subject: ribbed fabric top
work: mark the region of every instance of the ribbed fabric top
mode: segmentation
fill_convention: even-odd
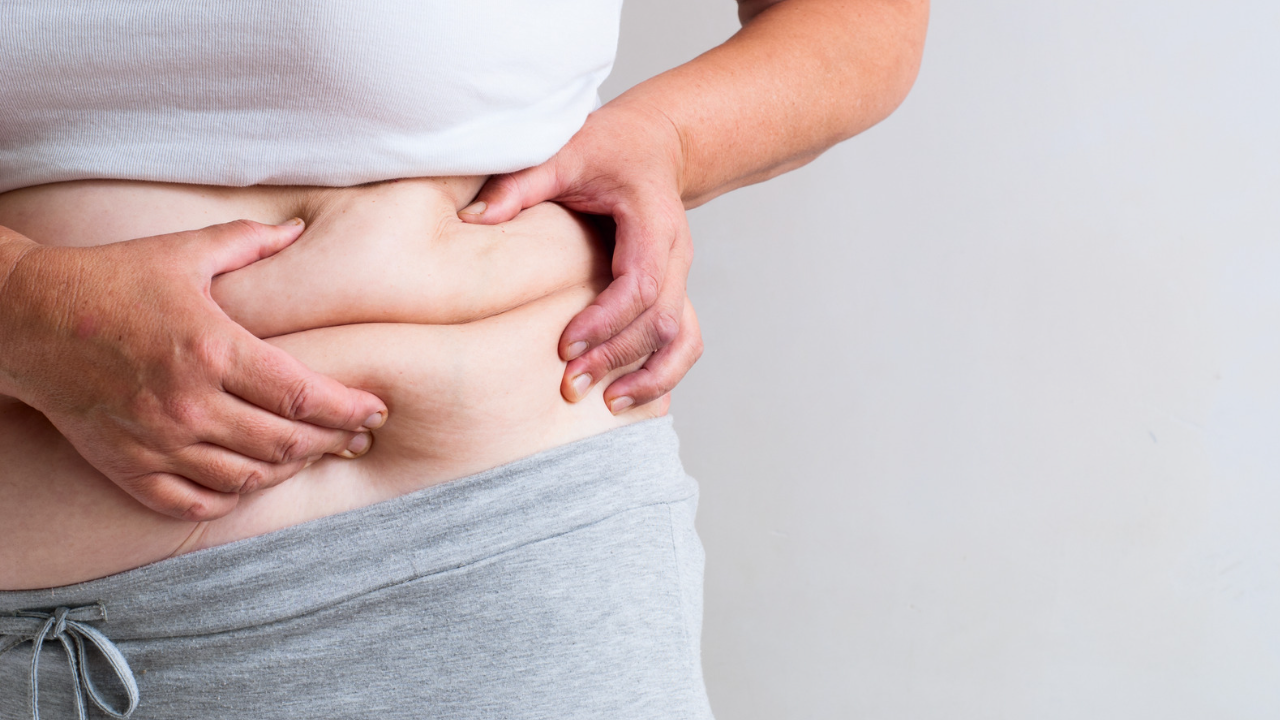
[[[285,184],[344,186],[399,177],[488,174],[528,167],[549,158],[576,132],[597,102],[597,88],[612,69],[622,0],[64,0],[4,0],[0,5],[0,192],[36,184],[79,179],[108,178],[224,185]]]

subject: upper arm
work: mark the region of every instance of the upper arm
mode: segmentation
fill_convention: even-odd
[[[738,0],[738,13],[741,24],[745,26],[760,13],[769,7],[784,0]]]

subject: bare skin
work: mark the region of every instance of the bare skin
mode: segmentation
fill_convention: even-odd
[[[253,325],[282,332],[316,323],[391,321],[398,306],[381,305],[372,315],[346,315],[354,298],[403,299],[439,261],[434,255],[410,264],[379,250],[299,253],[301,276],[290,276],[282,256],[305,231],[272,203],[273,188],[242,204],[217,202],[174,223],[158,222],[178,215],[156,198],[103,203],[97,212],[66,197],[36,216],[29,208],[0,216],[0,294],[0,393],[16,398],[6,406],[36,428],[27,406],[49,420],[64,460],[69,447],[82,466],[75,477],[104,479],[118,494],[185,523],[207,522],[234,512],[244,496],[274,488],[320,455],[369,453],[370,432],[391,424],[392,400],[361,389],[354,371],[348,385],[316,371],[321,361],[253,337]],[[559,391],[569,401],[598,398],[598,410],[627,413],[667,395],[701,353],[701,339],[683,289],[693,252],[684,211],[729,190],[786,172],[884,118],[904,99],[919,66],[928,11],[927,0],[742,0],[743,29],[724,45],[630,90],[592,115],[566,147],[544,165],[489,180],[475,199],[446,180],[440,190],[458,202],[449,214],[474,226],[503,223],[551,198],[582,212],[611,215],[619,228],[606,290],[565,316],[556,351],[563,362]],[[262,276],[270,303],[301,309],[290,321],[229,290],[223,298],[213,277]],[[344,294],[304,293],[310,272],[331,279],[364,278]],[[480,316],[505,303],[474,295],[457,301],[454,323]],[[379,216],[374,212],[343,231],[328,230],[333,249]],[[31,233],[24,228],[41,222],[79,228],[89,235]],[[402,267],[417,268],[390,292],[376,277]],[[510,307],[552,307],[515,292]],[[388,265],[353,266],[350,258],[379,257]],[[242,222],[194,231],[189,229],[247,217],[267,224]],[[470,280],[494,293],[493,275]],[[334,215],[312,237],[341,223]]]
[[[230,510],[229,490],[250,491],[280,482],[298,472],[309,457],[347,450],[361,433],[385,423],[386,403],[368,393],[346,388],[265,344],[227,317],[208,296],[212,276],[242,268],[287,246],[303,232],[301,223],[277,226],[239,223],[93,248],[49,248],[8,229],[0,234],[0,255],[11,258],[0,284],[0,392],[23,401],[48,417],[90,463],[137,500],[158,513],[193,520],[211,519]]]
[[[681,321],[686,282],[693,253],[685,212],[733,189],[767,179],[810,162],[827,149],[883,120],[903,101],[916,76],[922,54],[929,0],[738,0],[743,29],[719,47],[631,89],[597,111],[558,154],[538,167],[492,178],[461,217],[470,223],[504,223],[523,209],[551,199],[579,212],[613,216],[618,228],[612,285],[568,325],[560,340],[560,354],[568,363],[562,390],[572,400],[615,369],[652,353],[642,369],[611,382],[605,393],[606,402],[617,411],[669,393],[701,353],[701,338]]]
[[[34,188],[0,196],[0,219],[35,239],[84,247],[122,237],[156,234],[177,245],[184,239],[162,234],[172,228],[247,216],[268,223],[296,215],[306,219],[306,230],[298,240],[268,260],[216,278],[210,294],[234,321],[268,339],[269,346],[310,369],[381,398],[391,412],[371,447],[356,459],[324,458],[285,482],[243,493],[230,486],[217,494],[219,517],[175,519],[149,510],[83,459],[68,438],[36,410],[9,397],[0,400],[0,590],[48,587],[92,579],[185,552],[231,541],[390,498],[665,412],[665,400],[614,416],[594,392],[594,402],[570,404],[556,390],[565,365],[557,355],[557,334],[608,282],[608,250],[590,226],[555,205],[536,207],[511,223],[493,228],[464,225],[454,215],[479,186],[480,179],[405,181],[348,189],[263,188],[223,189],[124,183],[75,183]],[[68,205],[92,210],[93,224],[59,211]]]
[[[492,179],[460,217],[470,223],[497,224],[549,198],[583,212],[611,215],[618,225],[610,288],[568,323],[560,337],[559,354],[568,361],[560,392],[575,402],[604,377],[614,378],[603,397],[615,412],[663,396],[683,377],[702,351],[697,329],[686,321],[684,286],[693,252],[684,211],[736,187],[765,179],[808,162],[830,146],[880,121],[904,99],[919,66],[928,12],[926,0],[741,0],[742,31],[718,48],[634,88],[599,110],[558,155],[536,168]],[[174,517],[212,518],[228,506],[217,494],[227,487],[265,488],[295,473],[308,457],[360,448],[360,432],[386,420],[383,401],[310,372],[232,324],[206,297],[209,278],[277,252],[295,239],[301,228],[241,225],[173,239],[90,249],[42,251],[19,233],[0,227],[0,389],[43,412],[97,468],[147,506]],[[613,370],[644,360],[639,370],[617,376]]]

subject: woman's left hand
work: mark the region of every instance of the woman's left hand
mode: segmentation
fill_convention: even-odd
[[[561,389],[566,398],[575,402],[607,372],[649,356],[643,367],[616,380],[603,394],[613,412],[660,397],[674,387],[701,354],[701,340],[684,289],[693,252],[684,211],[732,189],[759,182],[809,162],[831,146],[881,121],[904,99],[918,71],[928,17],[928,0],[739,0],[743,29],[718,47],[628,90],[588,117],[584,126],[557,155],[537,167],[491,178],[461,219],[486,224],[508,221],[525,208],[550,199],[580,212],[612,216],[618,225],[612,283],[593,304],[572,320],[560,339],[560,354],[569,362]]]
[[[702,343],[697,321],[685,293],[693,251],[680,185],[685,155],[682,138],[675,125],[658,108],[622,97],[591,113],[581,130],[554,157],[539,166],[490,178],[473,204],[459,213],[464,222],[492,224],[508,221],[525,208],[552,200],[580,213],[612,216],[617,226],[612,266],[614,280],[604,292],[568,324],[559,341],[560,355],[568,364],[560,390],[571,403],[582,399],[600,377],[649,356],[642,367],[613,381],[603,396],[613,413],[660,398],[677,384],[702,354]]]

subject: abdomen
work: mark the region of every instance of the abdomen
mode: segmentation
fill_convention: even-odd
[[[146,510],[88,465],[41,414],[13,400],[0,403],[0,590],[52,587],[105,576],[184,552],[236,540],[390,498],[496,466],[545,449],[663,413],[657,402],[614,418],[601,400],[604,381],[582,402],[569,405],[558,393],[564,366],[557,356],[557,340],[570,318],[588,304],[608,279],[607,256],[587,227],[558,208],[540,208],[499,229],[452,225],[448,218],[476,183],[416,181],[382,187],[317,190],[290,188],[223,189],[114,183],[69,184],[0,195],[0,223],[40,241],[83,245],[195,228],[242,217],[271,223],[302,215],[311,235],[255,270],[254,282],[226,283],[219,299],[229,306],[260,307],[252,293],[296,296],[343,294],[332,278],[381,277],[398,291],[360,295],[377,300],[366,308],[343,306],[341,319],[314,315],[320,304],[301,301],[242,322],[299,331],[269,339],[317,371],[379,395],[391,409],[388,423],[376,433],[372,451],[356,461],[329,457],[279,486],[244,498],[232,514],[203,525],[174,520]],[[326,225],[340,218],[345,227],[367,227],[367,237],[343,233],[350,251],[334,255],[324,239]],[[380,227],[417,228],[388,242]],[[404,275],[430,267],[438,282]],[[85,213],[69,219],[64,207],[80,207]],[[326,259],[341,256],[342,268],[326,267]],[[482,281],[496,274],[507,279],[501,284]]]

